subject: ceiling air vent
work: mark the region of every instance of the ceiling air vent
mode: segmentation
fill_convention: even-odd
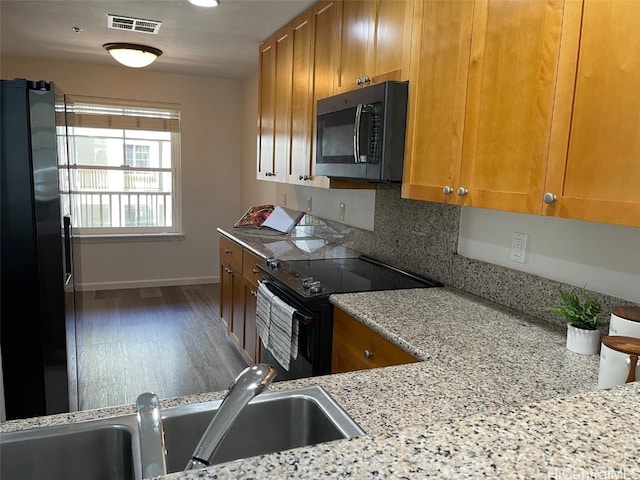
[[[162,22],[160,21],[144,19],[108,14],[108,27],[114,29],[138,32],[153,34],[157,34]]]

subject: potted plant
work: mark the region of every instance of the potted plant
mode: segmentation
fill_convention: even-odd
[[[560,289],[559,290],[561,301],[559,305],[548,307],[548,310],[561,316],[567,323],[567,339],[566,346],[568,350],[576,353],[590,355],[597,354],[600,346],[600,333],[598,327],[607,323],[602,317],[602,310],[599,302],[587,293],[584,288],[577,294]]]

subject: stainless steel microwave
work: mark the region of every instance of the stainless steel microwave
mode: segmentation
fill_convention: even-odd
[[[316,174],[330,177],[371,182],[400,182],[402,178],[408,90],[408,82],[394,82],[390,81],[369,86],[323,99],[317,101],[317,117]]]

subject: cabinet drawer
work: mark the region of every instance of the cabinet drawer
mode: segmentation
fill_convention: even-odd
[[[220,256],[220,261],[229,264],[237,270],[242,272],[242,259],[243,247],[224,236],[219,236]]]
[[[253,285],[257,287],[259,280],[262,280],[263,276],[262,272],[255,265],[259,263],[264,263],[264,259],[260,257],[245,249],[244,248],[243,255],[243,276]]]
[[[332,355],[332,373],[336,373],[394,365],[413,363],[417,361],[414,357],[352,317],[336,307],[334,311],[333,346]]]

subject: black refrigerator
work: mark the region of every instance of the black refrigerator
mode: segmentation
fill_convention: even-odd
[[[78,410],[75,327],[75,296],[70,208],[68,190],[68,163],[67,159],[64,97],[49,81],[1,80],[0,214],[1,288],[1,345],[3,390],[4,394],[3,404],[7,420]]]

